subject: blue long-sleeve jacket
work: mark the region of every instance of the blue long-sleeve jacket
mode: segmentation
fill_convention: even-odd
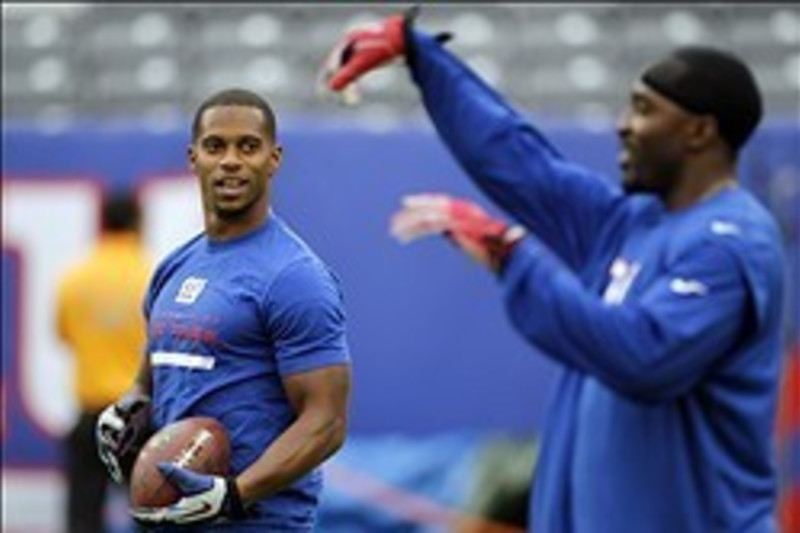
[[[626,196],[617,185],[563,158],[531,124],[431,36],[410,30],[408,62],[426,109],[442,139],[476,185],[533,234],[516,247],[500,277],[508,314],[517,330],[543,354],[564,365],[543,431],[544,441],[532,493],[531,530],[537,533],[775,532],[773,513],[775,498],[772,435],[780,361],[780,325],[783,261],[776,225],[769,214],[747,191],[727,189],[688,209],[669,213],[655,196]]]

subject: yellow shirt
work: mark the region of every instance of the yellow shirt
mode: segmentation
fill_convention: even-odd
[[[75,391],[79,406],[83,411],[97,412],[120,397],[132,384],[137,373],[144,348],[146,331],[142,309],[142,302],[151,272],[151,261],[137,237],[134,233],[102,234],[95,249],[87,258],[69,270],[61,279],[58,290],[57,311],[58,330],[61,337],[71,349],[75,358]]]

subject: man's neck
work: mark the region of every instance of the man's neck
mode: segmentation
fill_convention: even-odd
[[[267,212],[259,212],[248,213],[249,216],[242,218],[226,219],[214,214],[209,214],[206,219],[206,234],[211,240],[218,241],[223,241],[237,238],[250,232],[264,223],[268,216]]]
[[[724,190],[737,186],[734,169],[727,165],[703,165],[688,169],[683,172],[683,176],[677,186],[663,199],[669,211],[674,211],[684,209],[707,199]]]

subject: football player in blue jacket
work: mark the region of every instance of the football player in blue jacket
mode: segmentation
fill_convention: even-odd
[[[473,203],[440,194],[411,195],[393,220],[393,232],[403,240],[442,233],[496,273],[511,322],[538,352],[560,363],[561,371],[543,431],[543,444],[532,492],[530,529],[537,533],[644,533],[773,532],[776,489],[772,437],[780,366],[783,260],[777,224],[753,196],[736,184],[736,157],[761,120],[761,95],[750,69],[734,55],[714,48],[696,46],[677,49],[647,68],[632,85],[629,103],[619,122],[621,185],[563,157],[534,126],[443,45],[443,39],[416,29],[412,12],[349,31],[328,57],[323,77],[328,89],[353,98],[359,77],[396,59],[404,59],[438,134],[475,184],[516,222],[512,225],[492,217]]]

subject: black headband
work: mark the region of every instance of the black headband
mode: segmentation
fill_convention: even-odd
[[[763,112],[761,96],[753,74],[743,61],[729,53],[707,47],[691,46],[678,49],[646,70],[642,76],[642,82],[688,111],[697,114],[713,115],[717,121],[720,135],[735,152],[746,142],[760,121]]]

